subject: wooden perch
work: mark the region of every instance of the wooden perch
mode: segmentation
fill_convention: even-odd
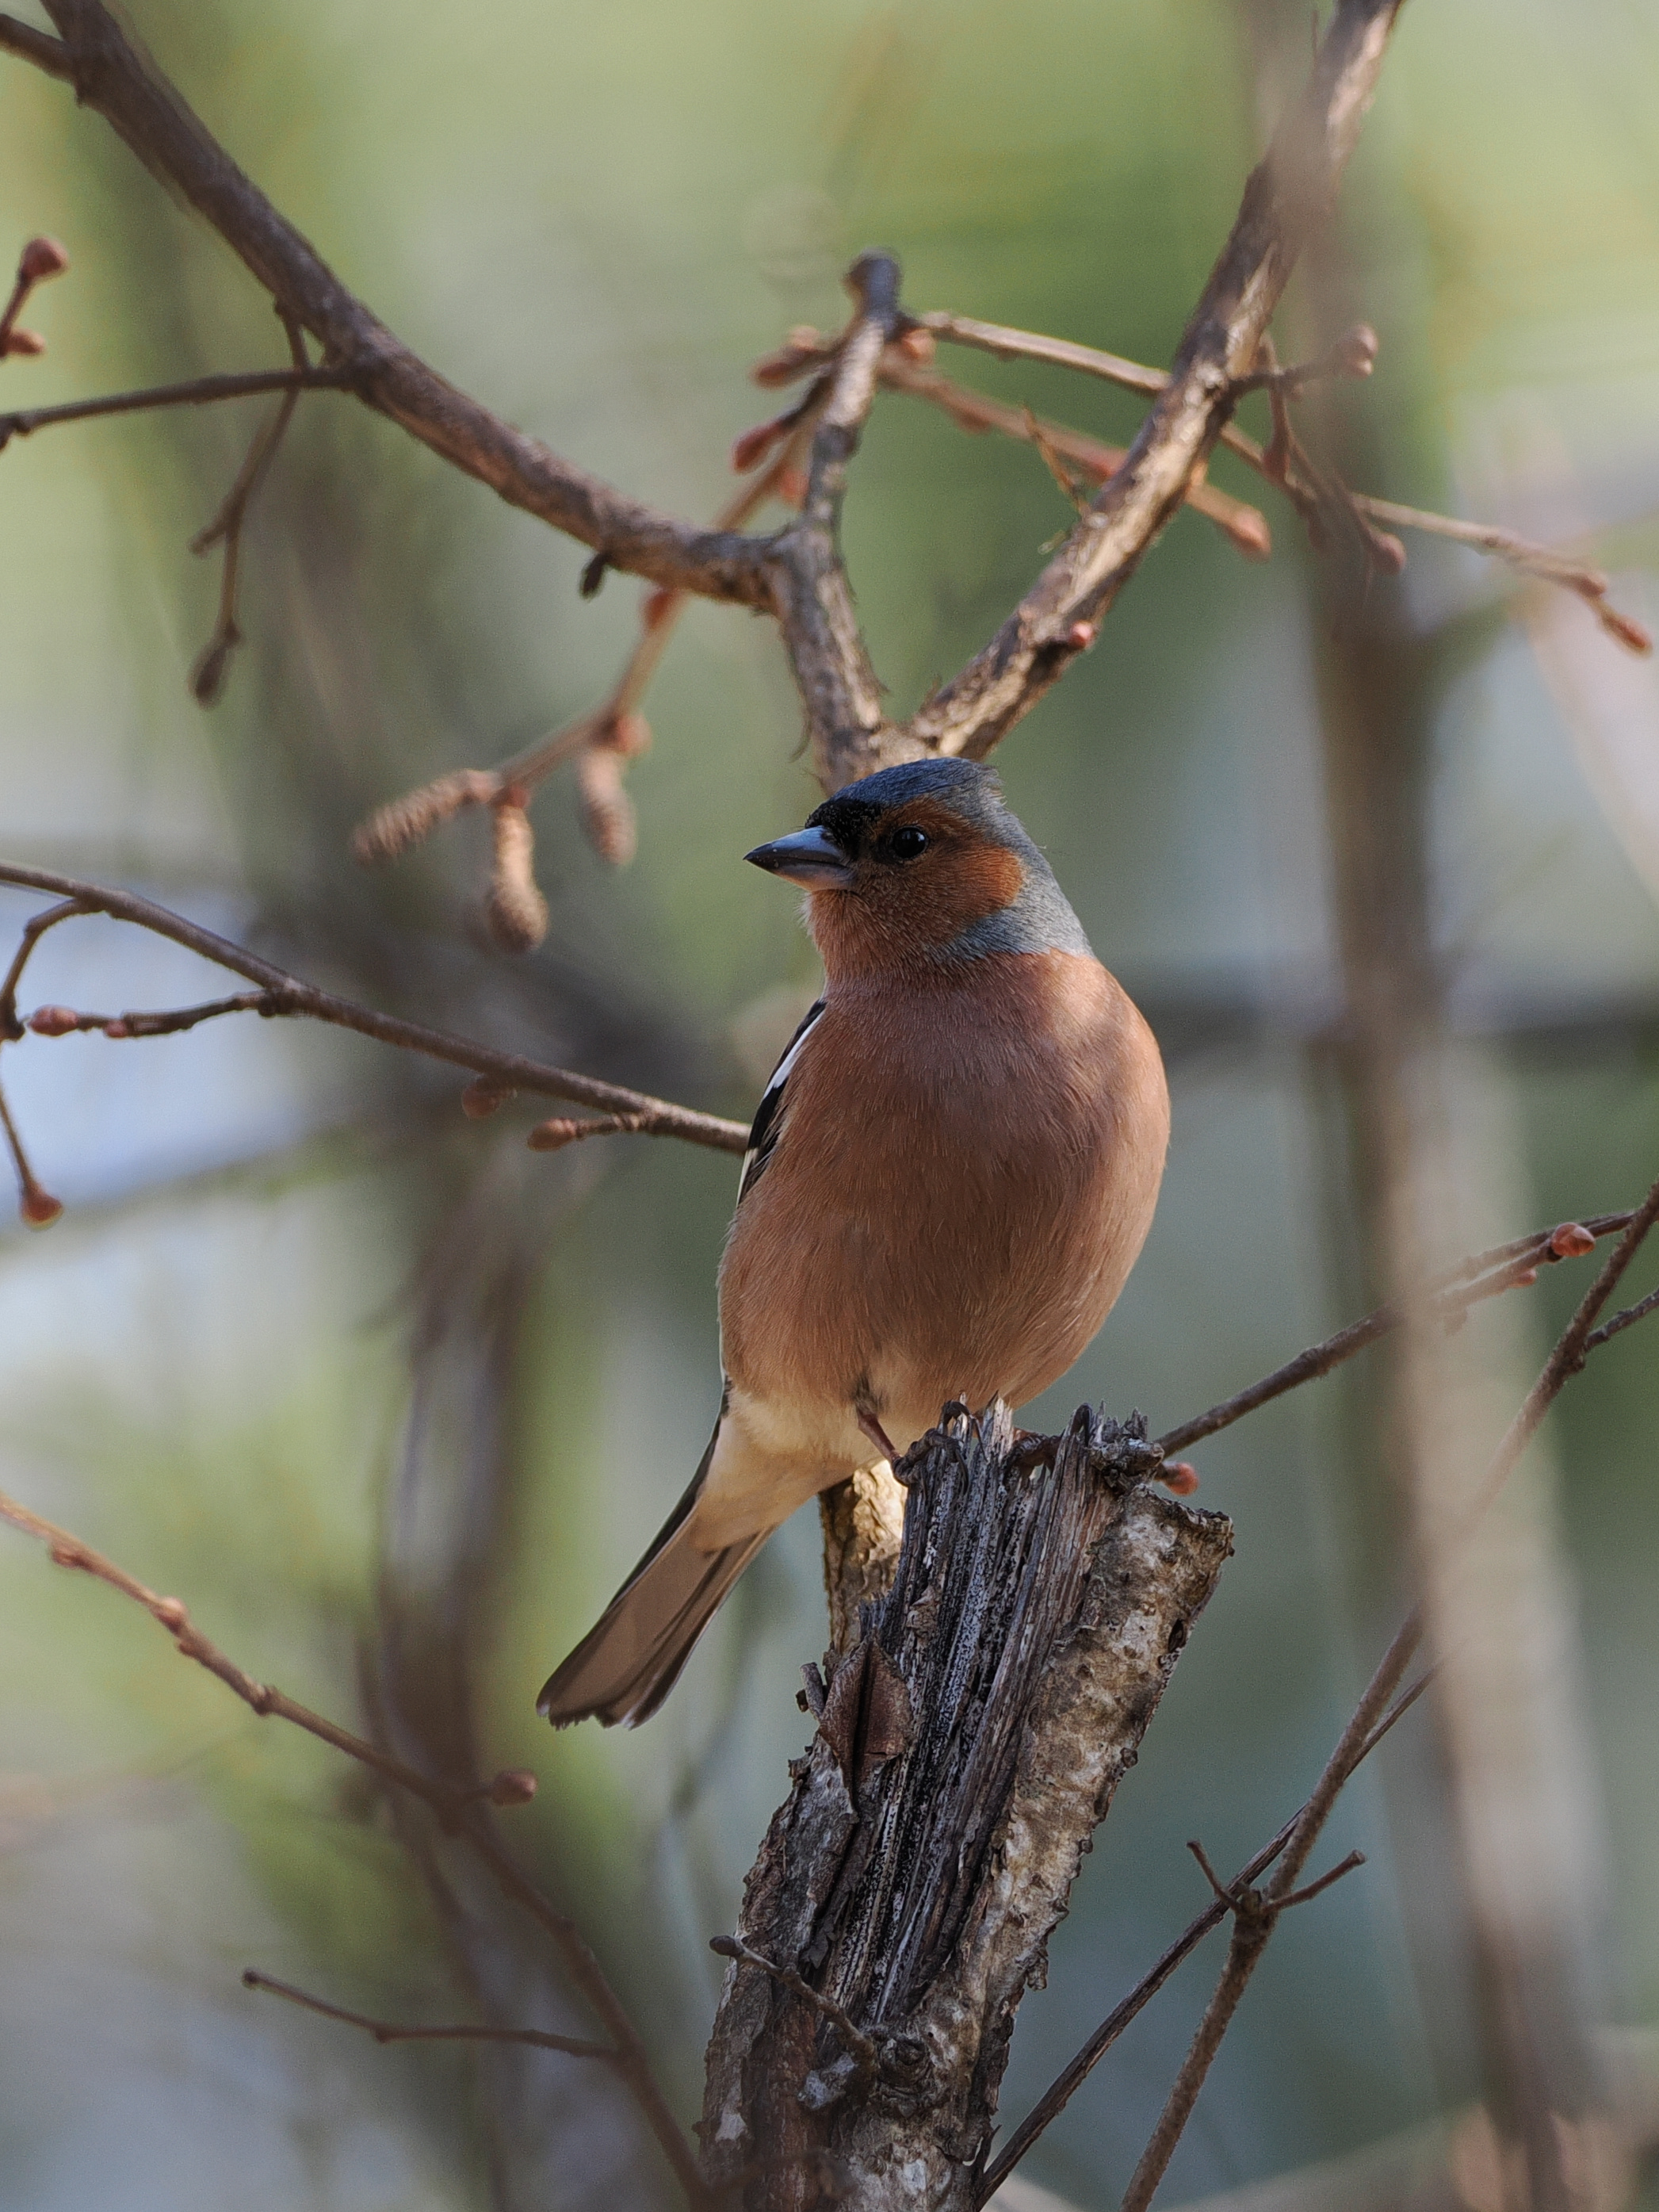
[[[1226,1517],[1182,1505],[1143,1481],[1158,1460],[1138,1419],[1125,1427],[1082,1407],[1059,1443],[1052,1471],[1029,1471],[1000,1402],[974,1420],[959,1407],[908,1455],[903,1540],[890,1589],[861,1611],[859,1641],[808,1678],[819,1728],[752,1869],[708,2055],[702,2138],[710,2182],[744,2191],[750,2212],[799,2212],[833,2197],[855,2212],[913,2203],[935,2212],[974,2212],[1017,2005],[1036,1978],[1093,1829],[1104,1816],[1231,1546]]]

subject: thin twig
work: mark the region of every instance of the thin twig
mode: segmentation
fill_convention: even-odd
[[[830,2022],[836,2029],[848,2051],[861,2071],[872,2074],[879,2063],[879,2053],[874,2040],[854,2021],[844,2008],[822,1991],[816,1989],[795,1971],[772,1962],[734,1936],[718,1936],[709,1939],[709,1948],[719,1955],[763,1972]]]
[[[175,384],[143,388],[48,406],[0,413],[0,451],[15,436],[27,436],[41,428],[62,423],[155,409],[198,404],[270,393],[349,389],[356,374],[346,365],[326,364],[306,368],[208,375]]]
[[[362,1006],[309,984],[222,938],[136,894],[111,890],[48,871],[0,862],[0,882],[79,902],[82,908],[147,929],[245,977],[281,1004],[272,1010],[338,1026],[495,1079],[502,1089],[566,1099],[605,1113],[636,1117],[630,1125],[642,1133],[675,1136],[705,1147],[742,1153],[748,1141],[745,1126],[508,1053]]]
[[[1098,2063],[1203,1939],[1227,1917],[1231,1907],[1224,1896],[1195,1917],[1100,2025],[1041,2098],[986,2170],[980,2187],[979,2202],[985,2204],[1067,2104]],[[1237,1891],[1249,1885],[1272,1865],[1291,1836],[1305,1807],[1291,1817],[1222,1890]],[[1358,1750],[1353,1762],[1356,1769],[1422,1695],[1431,1678],[1426,1674],[1395,1700]]]
[[[0,14],[0,48],[30,62],[47,74],[66,82],[72,82],[73,71],[69,49],[63,42],[8,15]]]
[[[447,1827],[461,1837],[489,1868],[501,1887],[552,1938],[575,1983],[611,2038],[605,2057],[623,2077],[672,2165],[690,2204],[702,2212],[710,2201],[693,2153],[652,2074],[645,2048],[576,1924],[547,1902],[501,1844],[481,1799],[495,1795],[501,1784],[517,1781],[519,1785],[502,1793],[503,1802],[523,1802],[526,1793],[516,1772],[481,1785],[429,1777],[250,1675],[194,1626],[182,1601],[158,1594],[78,1538],[0,1492],[0,1518],[46,1545],[53,1564],[88,1573],[141,1605],[171,1635],[179,1652],[216,1676],[258,1716],[283,1718],[357,1760],[431,1806]]]
[[[1236,1422],[1261,1406],[1309,1381],[1322,1376],[1405,1323],[1406,1306],[1394,1303],[1379,1309],[1300,1353],[1272,1373],[1156,1439],[1164,1454],[1174,1455]],[[1476,1302],[1528,1280],[1533,1270],[1571,1255],[1553,1249],[1552,1240],[1562,1235],[1560,1227],[1542,1230],[1467,1259],[1431,1280],[1423,1293],[1429,1312],[1452,1322]],[[1626,1231],[1636,1216],[1627,1212],[1594,1218],[1579,1225],[1598,1240]]]
[[[58,924],[90,910],[78,895],[30,918],[22,927],[18,947],[0,988],[0,1042],[20,1041],[25,1031],[16,1012],[16,994],[28,961],[41,937]]]
[[[238,619],[242,532],[249,507],[265,478],[297,407],[302,386],[295,382],[284,392],[272,419],[256,431],[228,494],[210,523],[191,541],[190,550],[200,556],[222,542],[223,546],[220,599],[214,631],[192,666],[189,686],[199,704],[211,707],[222,695],[232,653],[243,639]],[[296,378],[309,368],[302,330],[291,315],[281,311]]]
[[[336,2005],[295,1986],[250,1968],[244,1971],[240,1978],[245,1988],[269,1992],[321,2016],[365,2030],[380,2045],[416,2041],[475,2041],[530,2045],[568,2055],[614,2063],[617,2054],[605,2044],[532,2028],[474,2024],[424,2026],[389,2022]]]
[[[1123,2198],[1121,2212],[1146,2212],[1165,2172],[1224,2033],[1282,1911],[1297,1893],[1296,1885],[1326,1821],[1422,1638],[1421,1607],[1413,1607],[1382,1658],[1285,1844],[1255,1911],[1237,1914],[1228,1959],[1156,2128]],[[1656,1182],[1582,1300],[1492,1455],[1463,1535],[1491,1504],[1567,1380],[1586,1364],[1588,1341],[1595,1320],[1659,1216],[1659,1180]]]
[[[1621,1310],[1606,1323],[1593,1330],[1585,1340],[1583,1348],[1586,1354],[1609,1340],[1638,1321],[1659,1309],[1659,1288],[1632,1305]]]
[[[882,357],[882,387],[930,402],[969,433],[995,431],[1078,465],[1098,488],[1123,464],[1127,449],[1104,443],[1065,424],[1036,416],[1028,409],[1010,407],[956,383],[936,370],[914,364],[895,346]],[[1237,550],[1254,559],[1267,559],[1272,552],[1271,532],[1260,510],[1211,484],[1206,478],[1195,478],[1186,487],[1185,503],[1220,528]]]

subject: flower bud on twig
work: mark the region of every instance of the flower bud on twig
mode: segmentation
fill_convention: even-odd
[[[749,473],[758,465],[793,426],[794,414],[792,410],[754,427],[738,436],[732,448],[729,464],[734,473]]]
[[[1549,1241],[1551,1251],[1559,1258],[1585,1256],[1595,1249],[1596,1239],[1587,1228],[1575,1221],[1560,1224],[1554,1231]]]
[[[623,866],[633,859],[637,848],[637,824],[633,804],[623,783],[621,756],[611,744],[588,746],[578,759],[576,769],[583,828],[596,853],[611,866]]]
[[[20,1194],[20,1213],[21,1219],[31,1228],[42,1229],[53,1224],[64,1212],[63,1202],[32,1182]]]
[[[546,934],[549,908],[533,876],[534,834],[522,806],[501,803],[494,807],[494,862],[487,912],[491,933],[503,950],[520,954],[534,948]]]
[[[468,806],[489,803],[498,794],[498,778],[486,771],[465,770],[448,774],[375,810],[353,833],[349,843],[354,858],[365,866],[390,860],[423,840],[434,830]]]
[[[521,1805],[533,1801],[537,1790],[536,1776],[530,1770],[523,1768],[501,1770],[494,1776],[488,1787],[487,1794],[491,1803],[502,1808]]]
[[[1360,322],[1345,331],[1332,348],[1329,358],[1333,370],[1342,375],[1357,379],[1368,378],[1372,374],[1379,350],[1379,343],[1376,331],[1368,325]]]
[[[50,236],[38,235],[27,241],[20,258],[17,274],[19,283],[33,285],[64,273],[70,267],[69,255],[62,244]]]
[[[46,352],[46,341],[40,334],[25,328],[13,328],[5,333],[3,349],[6,356],[40,356]]]
[[[1196,1470],[1189,1462],[1177,1461],[1165,1462],[1159,1471],[1158,1480],[1176,1496],[1187,1496],[1193,1494],[1200,1486],[1200,1478]]]
[[[34,1034],[44,1036],[61,1036],[79,1030],[80,1018],[74,1010],[58,1005],[48,1005],[36,1009],[27,1018],[26,1027]]]
[[[502,1087],[493,1079],[480,1075],[463,1091],[460,1102],[463,1113],[469,1118],[480,1119],[492,1116],[514,1093],[510,1089]]]

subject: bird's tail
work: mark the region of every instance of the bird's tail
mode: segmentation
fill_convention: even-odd
[[[671,1690],[699,1636],[746,1565],[765,1540],[768,1529],[713,1553],[699,1551],[690,1539],[690,1515],[714,1449],[713,1437],[691,1484],[644,1558],[595,1626],[550,1677],[539,1695],[538,1710],[556,1728],[593,1716],[605,1725],[636,1725],[653,1715]]]

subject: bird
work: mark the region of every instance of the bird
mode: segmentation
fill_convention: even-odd
[[[813,1495],[902,1452],[938,1423],[945,1403],[1023,1405],[1061,1376],[1093,1338],[1121,1291],[1151,1226],[1169,1142],[1169,1100],[1161,1055],[1148,1024],[1094,951],[1043,854],[1007,805],[996,772],[980,763],[936,757],[885,768],[844,787],[811,812],[804,829],[750,851],[747,861],[807,893],[805,920],[823,962],[824,988],[784,1051],[756,1111],[718,1280],[723,1393],[713,1434],[693,1480],[632,1576],[542,1690],[538,1710],[556,1728],[586,1718],[635,1725],[659,1709],[712,1614],[770,1534]]]

